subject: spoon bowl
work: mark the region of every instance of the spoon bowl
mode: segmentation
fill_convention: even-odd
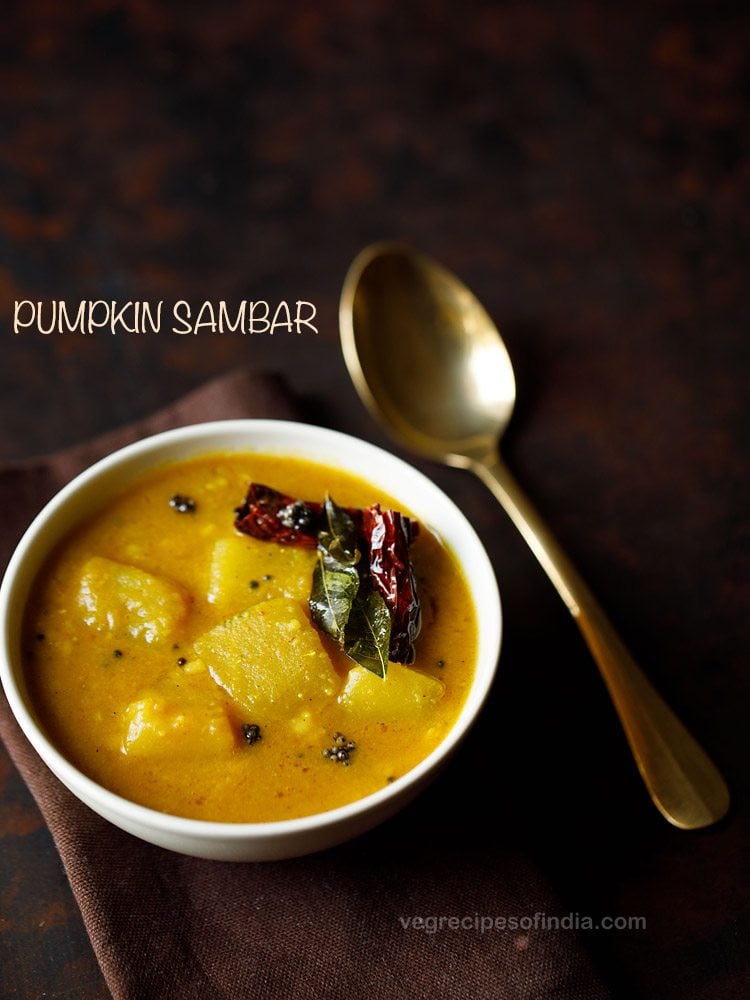
[[[729,810],[729,793],[720,773],[633,660],[602,608],[502,460],[498,445],[511,417],[515,400],[515,382],[510,358],[494,322],[468,288],[433,259],[396,243],[379,243],[365,249],[355,258],[345,279],[340,302],[340,325],[343,354],[356,389],[374,417],[406,448],[425,457],[470,470],[488,486],[524,537],[574,618],[602,675],[643,779],[655,805],[669,822],[682,829],[697,829],[718,822]]]
[[[397,245],[383,244],[372,247],[359,256],[348,276],[342,301],[342,344],[347,365],[371,412],[385,420],[404,443],[423,456],[465,467],[468,455],[491,453],[511,416],[517,392],[510,358],[486,310],[464,285],[447,270],[420,254],[408,252]]]

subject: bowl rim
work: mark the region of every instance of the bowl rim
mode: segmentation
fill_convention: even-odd
[[[503,612],[493,565],[476,531],[454,500],[425,474],[401,458],[372,443],[340,431],[300,422],[280,419],[240,418],[195,423],[153,434],[112,451],[76,475],[53,496],[34,517],[18,543],[8,563],[0,587],[0,677],[10,708],[25,736],[45,764],[79,800],[90,806],[95,801],[106,813],[150,829],[184,839],[189,837],[234,842],[310,833],[353,820],[384,805],[424,779],[453,753],[481,712],[495,678],[503,634]],[[142,805],[106,788],[70,762],[56,746],[33,716],[17,679],[23,668],[13,643],[20,638],[20,619],[12,621],[25,563],[36,554],[37,562],[30,576],[33,581],[44,560],[66,532],[52,530],[74,498],[89,491],[108,474],[150,458],[139,470],[122,480],[120,491],[127,480],[170,463],[219,452],[253,452],[253,438],[285,433],[295,437],[295,445],[287,449],[271,443],[254,449],[261,454],[287,454],[335,465],[335,449],[352,448],[392,465],[396,484],[402,475],[450,511],[483,567],[482,592],[497,610],[491,621],[480,620],[480,644],[474,678],[458,716],[441,742],[415,766],[388,785],[345,805],[298,817],[268,821],[236,822],[183,817]],[[246,434],[250,437],[244,445],[224,444],[198,448],[203,439]],[[328,458],[317,459],[309,448],[315,441],[332,449]],[[99,507],[119,491],[110,484],[101,495]],[[477,587],[467,576],[478,619]],[[355,472],[382,489],[382,479]],[[164,453],[182,445],[190,449],[182,455]],[[399,487],[386,486],[387,491],[397,496]],[[463,563],[451,545],[444,540],[459,563]],[[88,498],[88,510],[96,510],[97,504]],[[28,599],[29,584],[21,600],[23,607]],[[52,537],[45,540],[45,533],[52,531]],[[81,512],[73,523],[81,523]]]

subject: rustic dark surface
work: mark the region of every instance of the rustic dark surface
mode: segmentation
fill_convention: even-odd
[[[487,713],[464,753],[482,757],[500,818],[470,790],[468,757],[427,797],[439,838],[465,837],[468,851],[523,850],[579,915],[645,915],[647,930],[591,933],[586,939],[600,973],[622,997],[715,998],[747,994],[747,766],[743,755],[747,698],[748,544],[748,122],[750,21],[739,3],[477,3],[163,4],[95,0],[63,5],[35,1],[4,5],[0,41],[0,459],[17,459],[56,449],[148,413],[213,375],[240,365],[283,371],[308,418],[384,442],[351,390],[338,350],[336,308],[341,282],[352,255],[373,239],[398,236],[435,255],[461,275],[500,322],[517,370],[521,401],[507,449],[511,464],[661,690],[714,756],[734,791],[734,814],[717,830],[685,835],[665,825],[647,800],[585,647],[534,560],[482,487],[458,472],[423,467],[466,509],[491,551],[504,597],[506,632],[501,674]],[[29,794],[0,750],[0,994],[11,997],[107,995],[55,850]],[[13,301],[147,300],[311,300],[319,309],[319,336],[143,335],[12,333]]]

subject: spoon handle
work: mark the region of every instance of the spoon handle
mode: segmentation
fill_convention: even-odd
[[[629,653],[596,599],[500,458],[493,457],[485,461],[472,463],[471,468],[489,488],[506,511],[536,556],[573,616],[598,666],[611,697],[642,777],[656,806],[670,823],[682,829],[697,829],[716,823],[725,816],[729,807],[729,793],[723,778],[709,758],[657,692]]]

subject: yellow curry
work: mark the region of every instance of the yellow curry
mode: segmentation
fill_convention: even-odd
[[[385,680],[354,662],[311,621],[308,600],[317,557],[315,548],[281,545],[240,534],[233,525],[234,512],[250,481],[269,483],[292,496],[321,499],[327,492],[342,506],[398,505],[368,483],[339,470],[288,457],[227,453],[164,466],[137,482],[60,544],[37,578],[25,615],[24,646],[30,690],[41,720],[53,741],[74,764],[102,785],[133,801],[172,814],[209,820],[244,822],[280,820],[328,810],[370,794],[411,769],[438,745],[458,716],[471,684],[477,649],[477,621],[469,590],[453,557],[424,524],[410,549],[423,612],[414,663],[390,663]]]

